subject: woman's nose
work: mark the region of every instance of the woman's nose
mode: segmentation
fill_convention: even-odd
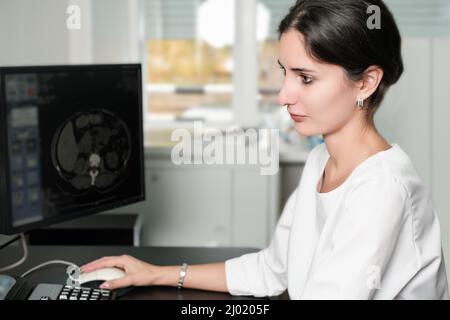
[[[295,104],[295,100],[293,96],[289,91],[285,83],[284,83],[278,94],[277,101],[279,105],[283,106],[293,104]]]

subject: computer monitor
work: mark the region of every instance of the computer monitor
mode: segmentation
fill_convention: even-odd
[[[113,65],[93,65],[0,67],[0,234],[15,234],[85,215],[96,213],[143,200],[145,195],[144,182],[141,66],[137,64],[117,64]]]

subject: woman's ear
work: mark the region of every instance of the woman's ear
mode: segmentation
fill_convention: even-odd
[[[369,98],[377,89],[382,79],[384,73],[382,68],[378,66],[369,66],[366,70],[362,79],[358,83],[359,90],[358,97],[365,100]]]

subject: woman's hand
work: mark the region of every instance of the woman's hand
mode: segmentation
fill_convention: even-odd
[[[116,256],[104,257],[86,264],[80,267],[80,272],[90,272],[101,268],[110,267],[116,267],[125,271],[126,275],[119,279],[107,281],[102,284],[100,288],[109,289],[113,289],[131,286],[143,286],[154,285],[158,276],[160,275],[161,267],[147,263],[128,255],[123,255],[121,256]]]

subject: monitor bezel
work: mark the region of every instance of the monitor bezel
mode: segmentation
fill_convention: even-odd
[[[4,75],[14,73],[24,73],[31,72],[35,73],[44,72],[51,72],[79,70],[120,69],[136,69],[138,74],[139,128],[139,139],[138,146],[140,153],[140,170],[143,174],[140,180],[141,186],[140,185],[141,194],[119,201],[112,203],[107,203],[89,208],[83,208],[81,212],[66,214],[68,215],[50,217],[39,221],[17,226],[13,226],[11,216],[10,179],[10,165],[8,156],[8,135],[7,126],[1,126],[0,131],[0,137],[1,141],[0,148],[0,234],[9,235],[25,232],[85,216],[95,214],[125,206],[145,200],[145,161],[143,121],[142,65],[138,63],[132,63],[128,64],[99,64],[65,65],[20,66],[0,67],[0,123],[6,124],[7,116],[6,107],[6,103],[4,95]]]

